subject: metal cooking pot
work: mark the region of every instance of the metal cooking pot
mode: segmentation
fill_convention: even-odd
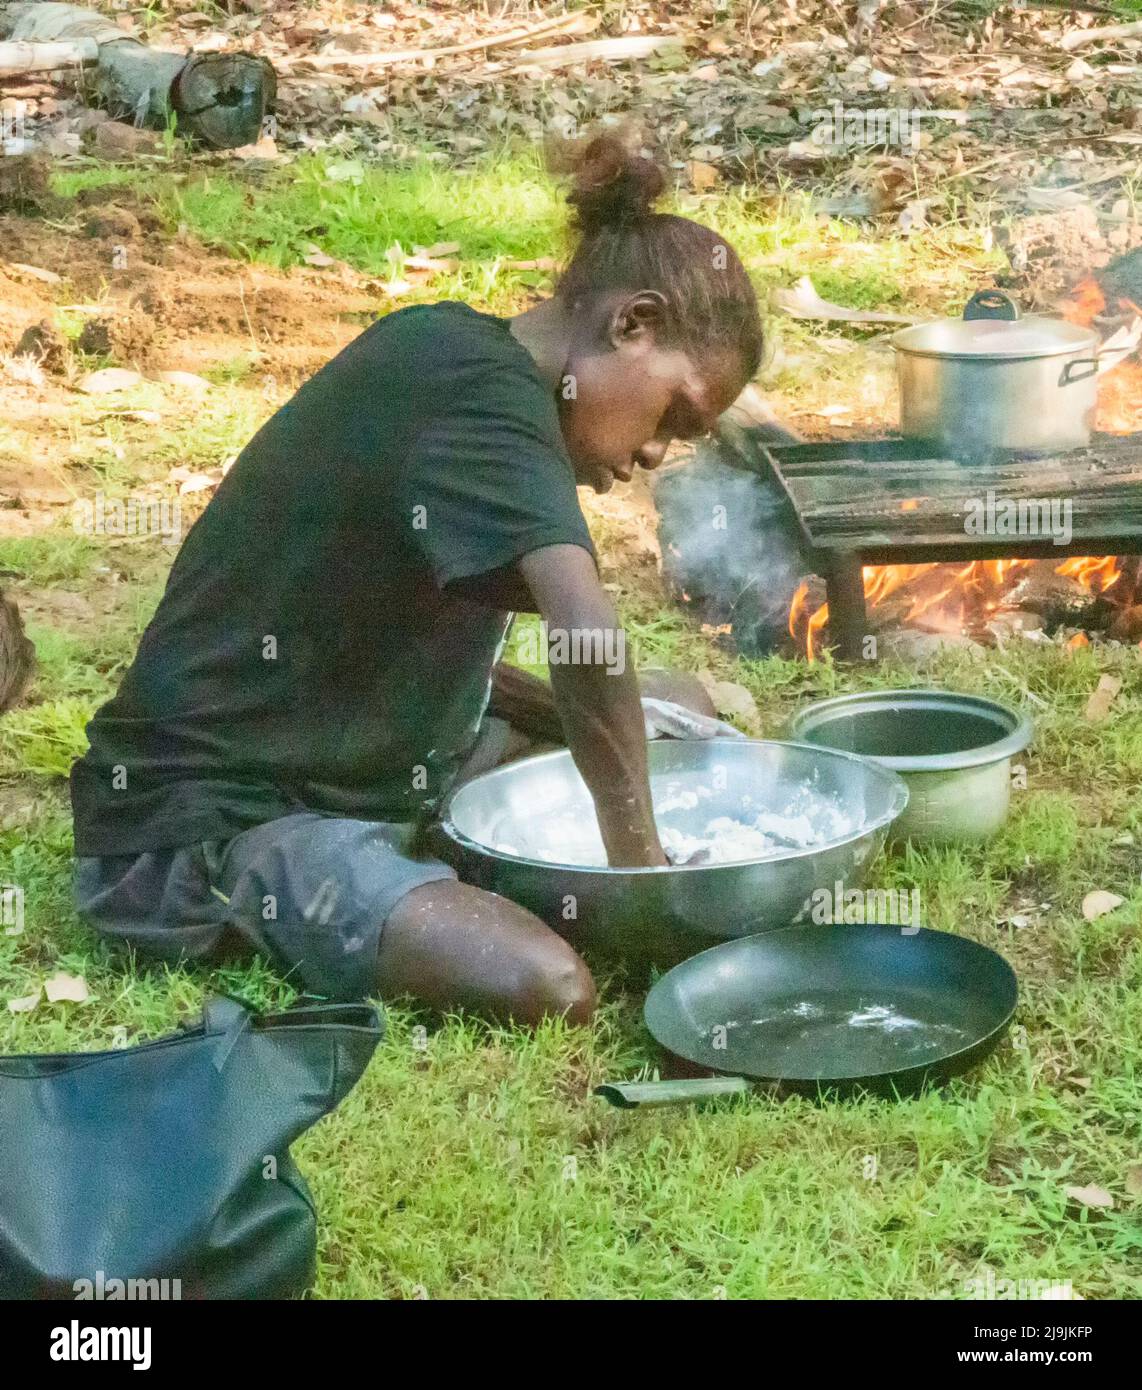
[[[900,774],[909,788],[908,808],[892,827],[894,839],[946,845],[983,840],[994,834],[1006,818],[1010,803],[1011,759],[1028,746],[1034,730],[1028,717],[996,701],[978,696],[938,690],[883,690],[838,697],[815,703],[797,712],[790,725],[793,738],[868,757]]]
[[[1016,303],[1000,290],[986,289],[971,297],[961,319],[944,319],[909,327],[894,334],[900,401],[900,425],[903,435],[933,443],[956,457],[978,456],[992,450],[1056,452],[1089,445],[1096,404],[1100,338],[1094,330],[1043,316],[1022,316]]]

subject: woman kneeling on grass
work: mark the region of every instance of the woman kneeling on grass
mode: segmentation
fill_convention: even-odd
[[[500,897],[458,882],[449,866],[421,852],[421,835],[451,785],[519,748],[488,736],[511,731],[484,713],[501,688],[518,697],[526,682],[497,665],[514,610],[539,613],[551,633],[619,632],[575,489],[581,483],[601,492],[660,462],[671,440],[707,433],[758,368],[763,341],[755,295],[737,255],[710,229],[649,210],[664,184],[657,166],[604,135],[581,156],[571,196],[581,240],[553,299],[506,321],[452,302],[406,308],[376,322],[306,384],[247,445],[179,550],[162,600],[118,692],[89,725],[90,750],[72,769],[79,911],[105,934],[160,959],[212,960],[242,942],[262,952],[311,992],[338,999],[409,994],[437,1007],[467,1006],[529,1024],[550,1013],[586,1021],[596,1000],[590,971],[568,944],[532,914]],[[644,710],[634,671],[598,663],[552,665],[547,704],[592,795],[611,865],[664,865],[647,783],[646,735],[661,731],[708,737],[725,727],[662,704]],[[541,730],[543,701],[527,693],[521,727]]]

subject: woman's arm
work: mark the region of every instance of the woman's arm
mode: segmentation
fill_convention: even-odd
[[[609,654],[610,660],[592,659],[550,663],[552,691],[567,746],[593,798],[608,859],[612,866],[662,865],[667,863],[655,828],[647,770],[645,723],[635,671],[625,662],[625,638],[613,606],[602,587],[591,554],[578,545],[552,545],[535,550],[519,560],[519,569],[533,596],[537,611],[546,623],[553,652],[559,633],[572,653]]]

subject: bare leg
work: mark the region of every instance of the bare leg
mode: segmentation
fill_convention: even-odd
[[[571,946],[530,912],[495,894],[453,881],[440,881],[415,889],[398,904],[385,925],[378,954],[378,990],[383,997],[409,994],[439,1009],[460,1006],[532,1026],[545,1016],[563,1015],[575,1024],[588,1022],[596,1005],[596,989],[588,968]],[[503,717],[487,716],[480,742],[457,780],[457,785],[497,765],[552,748],[510,725]],[[715,713],[709,697],[697,679],[684,673],[659,670],[645,673],[640,681],[644,694],[675,701],[703,714]],[[513,671],[511,685],[517,700],[534,688],[550,703],[549,687]]]
[[[575,1025],[589,1021],[597,1002],[594,982],[586,964],[567,943],[530,912],[491,892],[449,880],[422,885],[399,902],[385,925],[378,954],[378,989],[382,996],[409,994],[437,1008],[467,1007],[498,1018],[532,1026],[546,1016],[563,1015]]]

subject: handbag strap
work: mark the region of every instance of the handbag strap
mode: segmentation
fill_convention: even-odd
[[[270,1035],[315,1030],[338,1040],[333,1043],[338,1064],[333,1091],[345,1094],[358,1079],[385,1030],[383,1016],[373,1004],[322,1003],[291,1009],[281,1013],[256,1016],[240,1001],[228,996],[214,996],[204,1002],[201,1029],[205,1036],[219,1038],[211,1059],[216,1070],[221,1073],[245,1029],[252,1028]]]
[[[202,1027],[207,1036],[219,1036],[218,1046],[214,1049],[213,1064],[216,1070],[221,1072],[241,1034],[251,1023],[251,1013],[240,1002],[227,996],[214,996],[204,1003]]]

